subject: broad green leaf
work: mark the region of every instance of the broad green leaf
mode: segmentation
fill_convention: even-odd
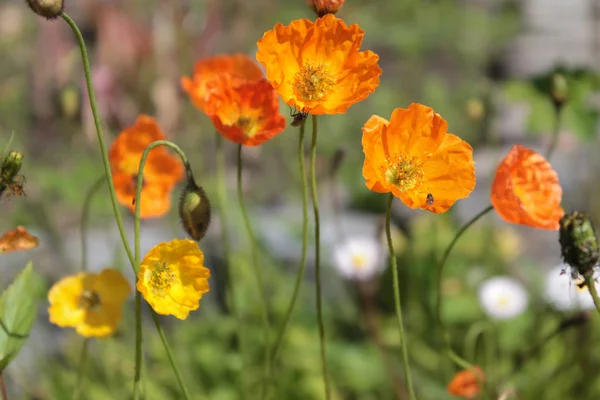
[[[36,304],[38,288],[31,262],[30,262],[9,287],[4,291],[0,297],[0,371],[4,370],[9,363],[14,359],[22,347],[29,334],[36,315]]]

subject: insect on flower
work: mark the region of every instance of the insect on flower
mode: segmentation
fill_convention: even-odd
[[[301,125],[306,119],[308,116],[308,112],[302,111],[298,111],[294,109],[290,109],[290,115],[293,119],[292,123],[291,124],[292,127],[297,127]]]
[[[434,201],[434,198],[432,194],[428,192],[426,201],[427,205],[433,205]]]

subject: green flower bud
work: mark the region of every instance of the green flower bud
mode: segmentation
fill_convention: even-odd
[[[574,211],[562,217],[560,221],[559,240],[561,247],[561,254],[565,262],[580,274],[584,276],[591,276],[593,269],[597,264],[600,259],[600,251],[595,231],[590,219],[582,212]]]
[[[20,170],[23,158],[23,154],[21,152],[11,151],[5,158],[0,167],[0,178],[2,181],[7,183],[12,182]]]
[[[558,73],[554,73],[552,77],[551,86],[551,93],[553,102],[556,107],[560,107],[567,101],[568,95],[568,85],[567,80],[564,75]]]
[[[64,5],[62,0],[27,0],[29,7],[37,14],[47,19],[54,19],[58,17],[62,13]]]
[[[179,205],[179,212],[182,225],[185,230],[194,240],[199,241],[203,238],[210,224],[211,216],[211,209],[209,200],[203,188],[196,184],[190,171],[188,171],[187,185],[182,192]]]

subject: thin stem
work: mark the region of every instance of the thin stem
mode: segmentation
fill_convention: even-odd
[[[252,266],[256,280],[260,296],[265,345],[265,356],[264,375],[265,381],[263,386],[261,398],[265,398],[270,381],[270,347],[269,343],[270,331],[270,326],[268,316],[268,310],[267,299],[263,283],[261,269],[259,265],[258,252],[255,235],[248,216],[242,189],[242,170],[243,166],[242,155],[242,145],[239,144],[237,158],[237,189],[238,199],[245,227],[249,238],[252,255]]]
[[[559,137],[561,122],[562,112],[563,106],[555,106],[554,109],[554,117],[555,115],[554,126],[551,141],[548,148],[546,153],[545,158],[549,161],[557,145]]]
[[[133,268],[135,269],[135,264],[134,257],[128,242],[118,202],[116,196],[116,192],[113,183],[112,174],[99,116],[97,109],[98,109],[92,82],[91,71],[87,51],[83,37],[75,22],[66,13],[62,12],[61,16],[71,28],[76,37],[79,47],[82,59],[87,89],[92,113],[102,158],[104,168],[105,176],[109,190],[113,211],[120,235],[128,258]]]
[[[85,367],[88,351],[89,344],[90,340],[86,338],[84,339],[81,351],[79,363],[76,383],[73,394],[72,400],[78,400],[80,397]]]
[[[158,315],[156,313],[148,303],[147,305],[151,312],[152,317],[158,333],[163,345],[172,368],[175,374],[179,385],[183,393],[185,400],[190,400],[191,398],[190,394],[183,380],[179,370],[177,366],[165,333],[158,319]]]
[[[152,149],[159,146],[166,146],[174,150],[180,157],[187,171],[188,177],[192,176],[189,163],[183,151],[176,145],[170,141],[162,140],[152,142],[145,149],[140,160],[138,171],[138,178],[136,184],[134,230],[135,263],[134,270],[137,276],[141,261],[140,238],[140,216],[142,199],[141,195],[143,183],[143,174],[147,157]],[[135,305],[135,325],[136,333],[135,356],[134,393],[134,399],[139,399],[139,386],[141,378],[142,358],[142,332],[141,309],[141,293],[136,290]],[[186,394],[187,390],[180,376],[166,338],[161,337],[166,352],[168,353],[172,368],[177,376],[181,390]],[[154,318],[157,330],[162,333],[162,328],[157,318]],[[186,399],[190,396],[187,393]]]
[[[410,373],[410,366],[408,358],[408,353],[405,334],[404,333],[402,313],[398,274],[396,258],[391,235],[390,221],[391,219],[391,209],[394,197],[390,192],[387,206],[386,215],[386,221],[385,225],[387,242],[390,256],[391,265],[393,280],[393,286],[395,305],[395,309],[399,335],[401,343],[402,356],[404,367],[405,378],[410,399],[415,400],[416,399]]]
[[[314,229],[315,241],[315,272],[316,294],[316,303],[318,324],[320,344],[320,352],[326,400],[330,399],[330,387],[328,370],[326,352],[326,345],[322,306],[321,284],[320,273],[320,227],[319,214],[318,197],[316,181],[316,154],[318,127],[318,123],[317,116],[312,115],[312,135],[310,163],[311,190],[315,225]]]
[[[296,278],[293,294],[283,321],[280,327],[274,347],[271,361],[273,365],[276,362],[277,356],[286,333],[287,327],[293,313],[298,296],[300,287],[303,280],[306,264],[308,241],[308,187],[306,174],[304,149],[305,121],[303,121],[300,128],[298,147],[299,167],[302,183],[302,245],[300,266]]]
[[[0,369],[0,393],[2,397],[2,400],[8,400],[8,396],[6,387],[2,371]]]
[[[102,176],[89,188],[84,201],[80,223],[81,249],[81,270],[86,272],[87,268],[87,243],[86,238],[87,224],[89,216],[89,210],[91,205],[91,201],[97,192],[105,181],[105,177]]]
[[[585,277],[585,283],[592,297],[595,306],[598,312],[600,313],[600,298],[599,298],[594,279],[591,275]]]
[[[229,308],[235,319],[236,325],[235,339],[237,344],[237,349],[242,360],[242,367],[239,378],[240,384],[238,387],[241,397],[245,398],[244,377],[244,359],[242,326],[242,322],[239,314],[239,310],[236,305],[234,285],[231,276],[231,269],[233,264],[231,258],[231,252],[229,238],[229,230],[227,214],[228,207],[227,202],[226,167],[225,157],[223,147],[223,136],[217,131],[215,132],[216,146],[217,176],[217,197],[219,213],[221,221],[221,237],[225,262],[225,274],[228,303]]]

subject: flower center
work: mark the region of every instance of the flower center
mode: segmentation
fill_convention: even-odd
[[[236,122],[235,124],[238,128],[242,130],[246,136],[253,136],[256,130],[256,120],[252,118],[245,116],[240,116]]]
[[[352,258],[353,264],[355,269],[360,271],[361,270],[365,268],[366,264],[366,258],[362,255],[354,255]]]
[[[509,296],[503,295],[499,297],[497,301],[500,308],[506,308],[509,304],[510,301],[508,297]]]
[[[101,304],[100,296],[94,291],[88,289],[84,289],[80,296],[79,295],[78,304],[79,308],[83,308],[84,309],[93,311],[98,309]]]
[[[165,262],[159,262],[157,261],[154,266],[154,267],[150,273],[149,285],[152,289],[153,293],[157,295],[164,295],[165,291],[169,290],[175,279],[175,274]]]
[[[397,187],[403,192],[412,189],[421,183],[424,173],[421,165],[415,156],[407,160],[400,155],[397,162],[391,163],[385,173],[385,177],[388,182]]]
[[[328,95],[333,92],[333,86],[335,82],[332,76],[324,65],[314,66],[306,63],[301,70],[296,73],[295,78],[294,87],[299,96],[306,100],[323,100]]]

